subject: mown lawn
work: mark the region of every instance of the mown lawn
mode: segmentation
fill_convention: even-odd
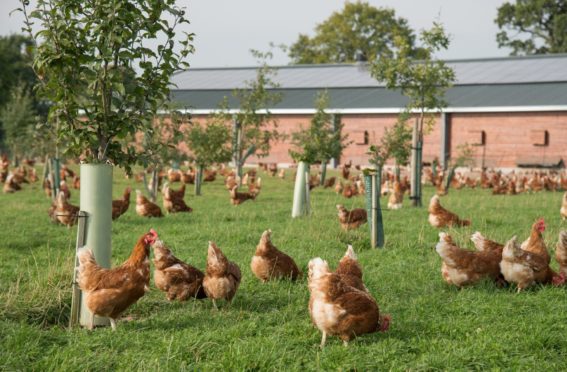
[[[537,287],[520,294],[513,288],[499,289],[489,282],[461,290],[447,286],[440,276],[441,261],[434,249],[439,233],[427,224],[427,210],[406,207],[398,212],[384,211],[386,242],[385,249],[370,250],[368,227],[349,233],[342,232],[337,221],[335,204],[344,203],[348,208],[364,206],[363,197],[347,200],[330,190],[316,189],[312,194],[313,215],[307,218],[291,220],[293,184],[289,173],[285,181],[262,174],[263,188],[258,200],[233,207],[221,179],[203,186],[203,197],[194,197],[189,191],[186,200],[195,212],[149,220],[138,217],[133,207],[113,224],[113,264],[119,264],[127,257],[137,238],[153,226],[178,257],[204,270],[208,240],[214,240],[230,259],[239,264],[243,273],[243,280],[232,307],[214,311],[209,300],[171,303],[155,288],[124,314],[134,320],[119,322],[117,333],[105,328],[92,331],[67,328],[71,295],[71,276],[76,230],[50,224],[46,211],[50,203],[37,183],[14,195],[0,195],[0,259],[0,370],[176,370],[191,369],[214,370],[330,370],[345,369],[372,370],[491,369],[522,370],[567,370],[567,297],[565,288]],[[390,332],[361,336],[345,348],[337,338],[330,338],[324,351],[319,350],[320,332],[311,325],[307,309],[308,293],[305,277],[297,283],[284,282],[260,283],[251,273],[249,264],[262,231],[272,228],[274,244],[294,257],[305,273],[309,258],[321,256],[334,268],[349,243],[353,244],[363,268],[365,282],[384,312],[393,316]],[[451,191],[441,202],[448,208],[473,221],[472,227],[450,231],[460,243],[472,248],[469,235],[476,230],[497,241],[504,241],[517,234],[520,240],[525,239],[534,220],[541,216],[548,222],[545,236],[549,249],[554,250],[558,232],[567,227],[559,218],[561,193],[544,193],[515,196],[493,196],[485,190]],[[118,197],[127,184],[141,188],[116,170],[114,194]],[[429,200],[434,189],[425,188],[425,200]],[[77,203],[78,191],[72,190],[72,202]]]

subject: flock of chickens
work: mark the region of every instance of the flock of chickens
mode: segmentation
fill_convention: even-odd
[[[209,242],[205,273],[177,258],[152,229],[138,240],[128,259],[121,265],[112,269],[101,268],[96,262],[91,249],[81,248],[78,253],[78,282],[86,297],[86,305],[92,314],[90,329],[94,328],[94,315],[110,318],[112,330],[116,330],[116,320],[128,307],[136,302],[150,289],[150,248],[154,251],[154,285],[165,293],[168,300],[211,299],[215,309],[217,300],[232,301],[243,278],[239,266],[229,260],[214,242]],[[322,347],[328,335],[336,335],[346,343],[357,335],[379,331],[387,331],[391,317],[380,313],[377,302],[371,295],[362,280],[362,270],[351,245],[345,255],[340,261],[335,273],[331,271],[326,261],[319,258],[312,259],[308,265],[308,287],[311,294],[308,307],[313,324],[322,331]],[[285,278],[294,281],[302,277],[302,273],[293,259],[275,246],[271,240],[271,230],[266,230],[262,235],[250,264],[251,271],[262,282]]]
[[[559,274],[550,267],[551,258],[542,235],[546,227],[543,219],[539,219],[533,224],[529,237],[519,245],[516,236],[512,237],[506,244],[501,244],[488,239],[479,232],[475,232],[471,237],[475,247],[475,251],[460,248],[448,233],[442,231],[439,235],[440,239],[436,246],[436,251],[443,260],[441,271],[443,279],[449,284],[461,287],[474,284],[484,279],[493,280],[497,285],[502,286],[511,283],[516,284],[518,292],[534,284],[552,284],[557,286],[564,285],[567,279],[567,229],[560,233],[555,256],[560,268]],[[429,223],[435,228],[468,226],[472,223],[468,220],[462,220],[455,214],[447,210],[441,206],[438,195],[433,195],[429,205]],[[565,193],[561,210],[562,215],[567,205],[567,193]]]
[[[155,287],[164,292],[167,300],[211,299],[215,309],[219,300],[231,302],[238,290],[242,277],[241,270],[235,262],[231,262],[214,242],[209,242],[206,267],[204,272],[177,258],[153,229],[138,239],[128,259],[121,265],[112,269],[106,269],[99,266],[88,248],[79,249],[78,283],[86,295],[86,304],[93,315],[101,316],[110,318],[112,328],[116,330],[116,321],[127,308],[138,301],[149,290],[151,274],[150,253],[153,249],[153,278]],[[550,266],[551,258],[544,241],[545,222],[541,219],[534,223],[529,238],[519,245],[515,236],[504,244],[497,243],[476,232],[471,237],[476,250],[463,249],[456,244],[448,233],[440,232],[436,250],[442,260],[441,276],[449,284],[462,287],[487,279],[494,281],[499,287],[513,282],[519,291],[537,283],[541,284],[564,285],[567,279],[567,231],[561,231],[555,254],[560,270],[556,273]],[[353,338],[362,334],[388,330],[391,319],[389,315],[382,314],[376,301],[364,284],[362,270],[351,245],[333,272],[328,263],[318,256],[308,262],[307,282],[310,295],[308,310],[312,322],[322,333],[321,346],[325,346],[327,335],[337,336],[346,344]],[[535,173],[530,176],[513,174],[505,176],[497,172],[482,172],[479,179],[474,181],[457,173],[451,184],[454,188],[471,187],[492,188],[495,195],[504,188],[511,193],[546,190],[555,191],[566,187],[564,175]],[[277,248],[271,241],[271,229],[262,234],[250,264],[251,271],[262,282],[278,279],[296,280],[302,278],[302,272],[292,258]],[[186,184],[195,183],[195,170],[185,172],[171,169],[166,173],[160,174],[157,180],[163,197],[163,207],[168,213],[191,212],[192,208],[184,202]],[[263,187],[255,169],[246,173],[241,182],[234,172],[222,166],[218,171],[210,170],[205,171],[205,181],[214,181],[219,172],[222,176],[232,204],[239,205],[248,200],[255,200]],[[65,166],[61,169],[60,191],[48,212],[54,222],[69,226],[76,223],[79,208],[69,203],[70,191],[66,181],[69,177],[74,188],[80,188],[79,178]],[[430,178],[430,172],[425,170],[425,182],[432,182],[438,189],[429,204],[429,223],[435,228],[468,226],[472,221],[463,219],[443,207],[438,196],[446,193],[438,178]],[[335,187],[335,191],[347,198],[364,194],[364,184],[360,176],[350,176],[352,163],[348,163],[341,169],[346,184],[332,176],[322,184],[326,188]],[[0,175],[4,183],[4,192],[14,192],[21,188],[22,183],[38,181],[35,169],[22,166],[10,172],[4,158],[0,166]],[[410,189],[407,177],[401,179],[388,172],[384,175],[383,191],[389,194],[388,209],[401,209],[404,194]],[[345,230],[357,229],[367,221],[367,211],[360,208],[349,210],[339,204],[337,209],[340,226]],[[163,217],[162,209],[136,189],[136,214],[145,217]],[[112,202],[112,219],[118,218],[129,209],[131,188],[127,186],[122,197]],[[285,170],[271,164],[260,166],[270,174],[285,179]],[[565,193],[560,213],[563,219],[567,219],[567,193]],[[310,188],[319,187],[321,182],[320,174],[309,179]],[[51,185],[47,179],[43,183],[46,194],[51,196]],[[248,187],[248,192],[238,192],[239,183]],[[177,191],[170,186],[175,182],[183,182]]]

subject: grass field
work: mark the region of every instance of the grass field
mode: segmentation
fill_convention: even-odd
[[[231,307],[215,311],[210,300],[169,303],[164,294],[155,288],[124,314],[134,320],[119,322],[117,333],[107,328],[94,330],[67,329],[71,296],[71,278],[76,230],[51,224],[46,212],[50,204],[38,184],[27,186],[23,192],[0,196],[2,236],[0,242],[0,370],[212,370],[421,370],[446,369],[567,370],[567,297],[565,288],[537,287],[517,295],[514,288],[498,289],[489,281],[460,291],[442,282],[440,271],[441,261],[434,249],[439,233],[427,224],[427,208],[411,209],[406,200],[402,211],[384,211],[386,244],[384,249],[370,250],[368,226],[353,232],[342,232],[337,221],[335,204],[344,203],[348,208],[364,206],[364,198],[346,199],[330,190],[315,189],[312,195],[312,217],[291,220],[293,182],[263,176],[263,188],[258,200],[233,207],[221,179],[204,185],[202,197],[186,196],[186,200],[195,212],[148,220],[137,216],[133,207],[113,224],[113,264],[120,264],[129,254],[137,238],[153,226],[177,256],[202,269],[205,265],[208,240],[214,240],[230,259],[239,264],[243,273],[243,281]],[[361,336],[345,348],[339,338],[330,338],[324,351],[319,348],[320,332],[311,325],[307,309],[309,295],[305,278],[297,283],[285,281],[262,284],[251,273],[249,263],[261,234],[267,228],[273,229],[273,243],[292,256],[305,273],[308,259],[321,255],[334,268],[349,243],[353,244],[363,268],[365,283],[384,312],[392,315],[393,320],[389,333]],[[472,227],[450,231],[458,242],[472,248],[469,235],[476,230],[497,241],[504,241],[516,234],[520,240],[525,239],[534,220],[541,216],[548,222],[545,236],[549,249],[553,251],[559,230],[567,228],[559,219],[561,193],[544,193],[515,196],[493,196],[486,190],[453,191],[442,200],[444,206],[473,221]],[[114,193],[118,197],[129,182],[116,170]],[[434,189],[425,188],[425,200],[429,200]],[[72,190],[72,203],[78,203],[78,191]]]

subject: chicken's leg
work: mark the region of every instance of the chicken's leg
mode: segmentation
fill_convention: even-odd
[[[91,313],[90,321],[88,325],[88,329],[91,330],[93,330],[94,329],[95,315],[94,313]]]
[[[112,330],[115,331],[116,331],[116,320],[112,318],[109,318]]]
[[[217,309],[218,311],[218,307],[217,307],[215,299],[212,299],[213,305],[216,311]]]
[[[327,335],[325,331],[323,331],[322,334],[322,338],[320,346],[322,350],[324,348],[326,341],[326,337]]]

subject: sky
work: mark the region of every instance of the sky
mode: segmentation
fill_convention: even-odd
[[[342,10],[345,1],[331,0],[178,0],[178,5],[186,7],[191,24],[185,30],[195,34],[195,53],[189,57],[189,62],[192,67],[231,67],[256,65],[256,61],[249,49],[268,51],[271,43],[291,45],[301,32],[312,36],[315,26],[325,20],[334,12]],[[495,39],[498,29],[494,22],[498,7],[508,1],[504,0],[382,0],[380,1],[368,1],[372,6],[393,8],[398,16],[407,19],[411,27],[417,31],[431,26],[434,21],[440,21],[451,36],[451,44],[448,50],[439,54],[440,59],[459,59],[507,56],[510,50],[498,48]],[[19,0],[0,0],[0,36],[20,32],[23,17],[17,12],[9,16],[10,11],[19,7]],[[287,55],[276,48],[272,64],[283,65],[290,63]]]

